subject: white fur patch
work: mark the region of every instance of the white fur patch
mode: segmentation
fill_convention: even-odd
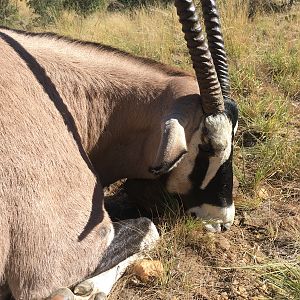
[[[238,121],[237,121],[235,126],[234,129],[234,136],[235,136],[238,129]]]
[[[147,251],[153,248],[156,244],[159,239],[159,234],[157,229],[154,223],[151,221],[150,227],[149,230],[143,239],[140,246],[140,251]]]
[[[90,291],[85,299],[91,299],[90,297],[98,293],[103,293],[106,295],[108,295],[117,281],[125,272],[127,267],[137,260],[141,258],[138,253],[129,257],[111,269],[91,278],[88,279],[77,285],[74,290],[75,293],[80,290],[85,290]],[[75,299],[81,299],[77,295]]]
[[[235,207],[233,202],[232,205],[228,207],[219,207],[204,203],[200,206],[197,206],[192,208],[187,211],[188,214],[195,214],[197,218],[200,218],[204,220],[204,223],[207,230],[212,232],[217,231],[221,231],[221,224],[223,224],[228,230],[233,223],[235,214]]]
[[[203,191],[209,183],[216,174],[219,168],[222,164],[222,159],[219,157],[212,157],[210,158],[209,159],[209,167],[208,167],[206,175],[202,182],[201,186],[200,187]]]
[[[110,245],[115,235],[115,231],[113,225],[114,224],[110,224],[110,231],[108,236],[107,247]]]
[[[197,145],[201,144],[201,133],[202,127],[200,127],[193,135],[189,144],[188,151],[183,158],[176,168],[174,168],[167,182],[166,187],[168,192],[173,193],[183,194],[187,194],[192,187],[192,185],[188,177],[192,173],[195,163],[196,158],[199,150]]]
[[[205,189],[209,183],[213,178],[216,174],[222,164],[229,158],[231,153],[232,135],[232,123],[225,114],[221,114],[214,116],[210,116],[205,119],[205,126],[208,131],[208,139],[212,146],[215,155],[209,158],[209,166],[205,178],[204,178],[200,187],[201,189]]]
[[[210,142],[213,148],[215,155],[209,158],[209,166],[206,174],[200,186],[201,189],[205,189],[206,187],[213,178],[222,164],[228,159],[231,153],[232,135],[232,124],[226,115],[221,114],[207,117],[204,122],[208,132],[207,138],[210,139],[203,142]],[[194,133],[188,146],[188,152],[175,169],[171,173],[166,185],[168,192],[182,194],[187,194],[192,187],[192,184],[188,177],[191,174],[194,167],[196,158],[199,152],[198,145],[203,143],[201,138],[203,127],[203,121],[198,130]]]

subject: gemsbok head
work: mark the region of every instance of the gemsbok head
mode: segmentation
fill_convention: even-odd
[[[230,97],[230,87],[227,60],[218,12],[214,0],[201,0],[202,8],[208,43],[206,41],[192,0],[176,0],[175,3],[195,72],[200,94],[195,95],[193,91],[188,92],[190,84],[183,79],[172,89],[176,90],[177,102],[183,101],[192,102],[196,96],[200,104],[198,109],[202,112],[195,116],[194,107],[182,113],[178,104],[178,110],[169,115],[162,127],[162,136],[159,149],[154,166],[149,171],[161,177],[161,181],[168,192],[179,196],[189,214],[204,219],[208,230],[219,231],[223,228],[228,229],[234,221],[235,209],[232,197],[233,183],[233,168],[232,164],[233,142],[238,124],[238,112],[236,104]],[[138,199],[145,198],[144,202],[151,206],[157,196],[153,191],[153,184],[148,181],[143,181],[144,186],[133,193]],[[198,118],[198,127],[189,129],[189,140],[187,140],[187,125],[194,117]],[[134,183],[129,181],[126,188],[129,192],[134,190]]]

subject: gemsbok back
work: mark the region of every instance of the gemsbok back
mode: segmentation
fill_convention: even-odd
[[[168,192],[180,195],[187,212],[204,219],[208,229],[215,231],[230,227],[234,218],[234,205],[232,199],[232,149],[234,135],[237,127],[237,107],[229,97],[229,80],[226,55],[217,11],[213,0],[201,0],[208,42],[207,46],[191,0],[176,0],[175,3],[191,56],[196,76],[150,60],[134,56],[112,48],[93,43],[71,40],[51,34],[37,34],[0,28],[0,262],[0,300],[6,299],[5,293],[9,290],[16,300],[43,299],[99,299],[108,294],[113,284],[129,263],[138,257],[143,250],[152,247],[159,235],[152,222],[144,218],[112,224],[103,204],[103,187],[121,178],[146,180],[151,189],[151,183],[159,180]],[[56,289],[75,286],[74,294],[68,289]],[[96,275],[81,283],[84,279]]]

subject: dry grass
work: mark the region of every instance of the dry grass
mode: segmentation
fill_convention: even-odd
[[[299,295],[299,265],[289,265],[290,260],[299,261],[300,249],[299,188],[300,166],[299,114],[300,86],[300,4],[288,13],[266,15],[257,15],[253,21],[248,21],[245,0],[219,1],[224,35],[229,58],[233,95],[239,105],[240,111],[239,129],[235,147],[235,172],[240,184],[239,192],[236,200],[238,210],[236,223],[232,230],[222,235],[211,235],[204,232],[199,222],[186,218],[173,217],[161,221],[160,227],[162,234],[161,242],[153,255],[161,260],[165,267],[165,275],[161,281],[148,285],[133,283],[131,279],[126,277],[118,285],[109,299],[257,299],[292,299],[293,295]],[[47,28],[33,28],[30,22],[32,15],[24,6],[21,12],[25,20],[22,26],[38,31],[45,30],[80,39],[104,43],[138,55],[149,57],[184,69],[191,70],[190,62],[175,11],[173,7],[163,8],[158,6],[129,12],[118,12],[114,13],[98,12],[86,19],[69,12],[63,14],[56,24]],[[298,294],[293,294],[293,290],[286,279],[292,279],[294,285],[298,286]],[[274,266],[272,276],[267,276],[270,264]]]

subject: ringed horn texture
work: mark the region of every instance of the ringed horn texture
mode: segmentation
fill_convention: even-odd
[[[221,27],[219,15],[216,5],[216,1],[212,0],[201,0],[203,14],[209,49],[211,53],[221,88],[223,97],[230,97],[230,82],[228,68],[227,57],[224,44],[223,36],[221,31]]]
[[[203,109],[206,115],[217,114],[224,111],[224,103],[221,89],[217,74],[213,62],[211,54],[206,43],[196,10],[192,0],[175,0],[175,4],[180,21],[182,25],[182,31],[184,32],[185,38],[193,64],[199,86],[202,102]]]

